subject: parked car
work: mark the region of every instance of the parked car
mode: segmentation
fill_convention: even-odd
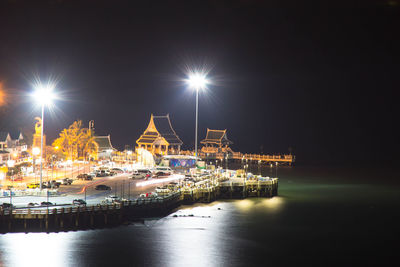
[[[153,173],[156,175],[158,174],[156,173],[163,174],[163,176],[168,176],[172,174],[173,174],[173,170],[169,167],[163,166],[158,166],[154,169]],[[161,176],[160,174],[159,176]]]
[[[155,193],[161,193],[165,194],[170,193],[170,189],[166,186],[162,186],[164,187],[156,187],[155,191],[157,192]]]
[[[29,205],[26,206],[30,207],[34,207],[41,206],[37,203],[31,203],[33,202],[27,204]]]
[[[106,197],[105,200],[107,202],[111,203],[116,202],[120,202],[121,200],[120,198],[114,195],[110,195]]]
[[[102,171],[99,171],[96,173],[96,177],[105,177],[109,176],[109,173],[104,170],[100,170]]]
[[[63,178],[65,179],[58,180],[56,181],[63,185],[71,185],[73,183],[73,179],[67,178]]]
[[[50,180],[52,181],[45,182],[43,183],[42,188],[59,188],[59,187],[61,184],[61,182],[58,182],[54,180]]]
[[[139,170],[135,170],[132,174],[130,178],[135,179],[142,179],[151,177],[151,173],[152,174],[150,170],[144,169],[137,169]]]
[[[9,203],[2,203],[0,206],[2,209],[9,209],[14,208],[14,205],[13,205]]]
[[[86,201],[85,201],[82,199],[74,199],[72,203],[74,204],[72,205],[86,205]]]
[[[155,173],[153,177],[157,178],[162,177],[168,176],[172,174],[171,173],[167,171],[159,171]]]
[[[28,184],[27,187],[29,189],[33,189],[41,187],[40,186],[40,184],[39,183],[35,183],[33,184]]]
[[[146,193],[140,194],[139,199],[148,198],[155,198],[159,196],[157,195],[159,194],[155,193],[149,192],[151,193]]]
[[[111,171],[117,173],[124,173],[124,171],[122,169],[118,168],[112,168]]]
[[[87,174],[79,174],[77,177],[77,179],[86,180],[93,180],[93,177],[91,175]]]
[[[55,205],[51,202],[43,201],[42,203],[41,201],[41,206],[51,206]]]
[[[111,190],[111,187],[103,184],[99,184],[101,185],[97,185],[95,188],[95,190]]]
[[[77,179],[82,180],[85,178],[85,174],[80,174],[76,176]]]

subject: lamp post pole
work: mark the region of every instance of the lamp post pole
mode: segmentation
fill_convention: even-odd
[[[197,142],[198,134],[198,99],[199,89],[200,88],[196,87],[196,117],[195,134],[195,165],[197,168],[197,156],[198,158],[197,151],[197,146],[198,140]]]
[[[198,130],[198,106],[199,90],[205,88],[208,82],[206,78],[204,73],[191,73],[186,81],[192,89],[196,90],[196,114],[195,135],[195,163],[197,168],[198,148],[197,150]]]
[[[42,103],[41,118],[42,116],[41,123],[41,148],[40,152],[41,152],[40,170],[40,191],[42,191],[42,181],[43,163],[43,141],[44,119],[44,103]]]
[[[41,107],[41,144],[40,155],[41,159],[40,164],[40,190],[41,192],[43,188],[42,184],[43,180],[43,151],[44,127],[44,111],[45,105],[49,105],[51,104],[51,100],[55,98],[55,95],[51,92],[54,88],[55,84],[48,83],[45,87],[40,83],[39,83],[35,85],[36,89],[36,92],[32,95],[36,100],[36,102],[40,103]]]

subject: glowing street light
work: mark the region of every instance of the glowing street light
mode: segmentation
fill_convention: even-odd
[[[199,90],[205,89],[207,85],[209,82],[206,77],[207,76],[203,73],[199,73],[195,72],[197,73],[191,73],[186,81],[190,88],[192,88],[196,90],[196,114],[195,135],[195,164],[197,167],[197,156],[198,158],[197,146],[198,140],[197,142],[198,136],[198,100]]]
[[[44,107],[46,106],[50,106],[52,103],[53,99],[56,99],[55,95],[53,91],[55,87],[55,85],[51,83],[47,83],[46,86],[40,83],[35,86],[35,91],[32,95],[32,96],[35,100],[37,104],[41,105],[41,135],[40,164],[40,190],[42,190],[42,183],[43,161],[43,139],[44,119]]]

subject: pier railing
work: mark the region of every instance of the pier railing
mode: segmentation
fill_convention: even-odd
[[[290,154],[276,155],[249,154],[248,153],[234,152],[225,153],[221,152],[217,152],[217,150],[213,150],[207,149],[198,153],[201,158],[206,159],[219,159],[217,160],[232,159],[246,161],[276,162],[293,163],[295,160],[295,156]],[[185,155],[194,155],[194,151],[181,151],[180,154]]]
[[[22,208],[12,209],[12,214],[57,214],[76,213],[90,211],[99,211],[121,209],[121,207],[137,206],[167,202],[180,197],[180,191],[162,197],[130,200],[126,201],[110,203],[110,204],[83,205],[77,206],[63,207],[51,206],[45,207],[47,206],[42,207]],[[4,209],[4,215],[10,215],[10,209]]]

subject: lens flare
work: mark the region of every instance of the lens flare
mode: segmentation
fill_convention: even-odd
[[[190,73],[188,79],[186,79],[186,81],[190,87],[195,89],[197,90],[206,88],[206,87],[209,82],[207,79],[205,74],[203,73],[196,72],[194,73]]]

